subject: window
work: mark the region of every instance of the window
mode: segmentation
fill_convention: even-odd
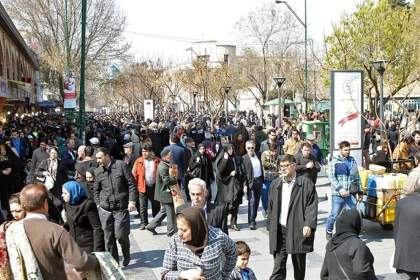
[[[223,62],[227,64],[229,63],[229,54],[224,54],[224,57]]]

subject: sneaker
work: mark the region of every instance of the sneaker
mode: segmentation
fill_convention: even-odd
[[[236,225],[231,225],[231,227],[230,228],[235,231],[240,231],[240,228]]]
[[[332,238],[332,233],[326,232],[326,239],[329,240]]]
[[[256,225],[255,224],[251,224],[249,228],[251,229],[249,230],[256,230]]]
[[[139,230],[140,229],[141,230],[145,230],[146,229],[146,225],[144,224],[140,224]]]
[[[144,228],[153,234],[153,235],[157,235],[158,234],[155,229],[151,229],[151,228],[146,227]]]

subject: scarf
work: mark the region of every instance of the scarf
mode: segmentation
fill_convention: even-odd
[[[177,216],[178,217],[180,216],[186,219],[191,229],[191,240],[184,243],[195,255],[202,253],[207,245],[208,241],[208,226],[204,216],[201,208],[195,207],[189,207],[181,211]]]
[[[87,198],[87,195],[85,190],[84,189],[78,182],[74,181],[69,181],[63,185],[63,189],[64,188],[69,192],[70,196],[69,204],[72,205],[76,205],[80,203],[85,198]]]
[[[224,144],[220,150],[220,151],[215,161],[216,173],[216,177],[220,179],[218,180],[225,181],[226,178],[223,177],[223,174],[221,174],[219,169],[217,168],[219,164],[219,162],[223,159],[225,151],[227,154],[229,149],[233,148],[233,145],[231,144]],[[233,155],[229,155],[228,160],[229,162],[230,160],[233,164],[234,168],[233,170],[236,170],[236,163],[234,159]],[[230,176],[229,174],[228,179]]]
[[[6,240],[10,263],[13,279],[18,280],[42,280],[43,278],[40,270],[35,256],[32,250],[30,243],[28,239],[24,228],[23,221],[19,221],[14,223],[10,226],[6,232]]]
[[[8,252],[7,251],[6,236],[6,232],[7,228],[11,225],[12,222],[7,222],[7,221],[0,225],[0,279],[11,279],[11,272],[10,268]]]
[[[344,243],[347,239],[352,238],[358,238],[361,230],[362,222],[361,215],[357,209],[348,209],[344,208],[338,217],[336,221],[336,232],[330,241],[330,246],[329,250],[332,252]]]

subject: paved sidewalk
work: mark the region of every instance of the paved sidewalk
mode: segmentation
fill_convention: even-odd
[[[132,217],[132,232],[130,236],[132,244],[132,261],[128,267],[124,269],[128,279],[159,279],[159,269],[162,263],[165,250],[169,239],[166,235],[166,222],[156,229],[159,235],[153,236],[149,231],[139,231],[139,219]],[[239,211],[238,224],[242,231],[236,232],[230,231],[230,237],[235,240],[242,240],[248,243],[251,248],[252,253],[249,266],[255,271],[258,279],[268,279],[271,274],[273,266],[273,261],[272,257],[269,253],[268,233],[265,227],[265,222],[260,211],[257,218],[257,231],[250,231],[247,224],[247,202],[245,198],[243,203],[240,207]],[[326,242],[325,235],[325,223],[328,216],[328,200],[325,200],[325,194],[329,189],[328,178],[322,177],[318,179],[317,190],[319,199],[318,220],[318,227],[315,237],[315,251],[307,255],[307,262],[306,279],[318,279],[324,258]],[[392,237],[392,231],[384,231],[381,226],[376,223],[364,220],[362,232],[362,237],[367,243],[375,258],[375,271],[378,275],[391,272],[389,266],[390,258],[394,250],[394,243]],[[290,257],[287,266],[287,279],[293,279],[293,269]]]

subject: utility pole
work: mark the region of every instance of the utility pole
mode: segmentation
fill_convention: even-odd
[[[80,130],[79,137],[84,140],[84,134],[85,122],[84,118],[85,112],[85,42],[86,30],[87,4],[87,0],[82,0],[82,13],[81,18],[82,16],[81,44],[81,54],[80,77],[80,85],[79,108],[79,132]]]
[[[304,42],[305,46],[304,51],[305,56],[304,77],[304,91],[305,109],[305,113],[309,112],[308,111],[308,96],[307,98],[308,92],[308,68],[307,47],[308,42],[307,33],[307,4],[306,0],[304,0],[304,21],[302,21],[300,17],[297,14],[286,1],[282,0],[275,0],[276,5],[277,4],[285,4],[286,6],[289,10],[291,12],[304,28]]]
[[[304,37],[305,45],[305,70],[304,68],[305,74],[304,94],[305,104],[305,113],[308,113],[308,102],[309,104],[308,95],[308,67],[307,48],[308,43],[307,32],[307,4],[306,0],[304,2],[304,23],[305,39]]]

